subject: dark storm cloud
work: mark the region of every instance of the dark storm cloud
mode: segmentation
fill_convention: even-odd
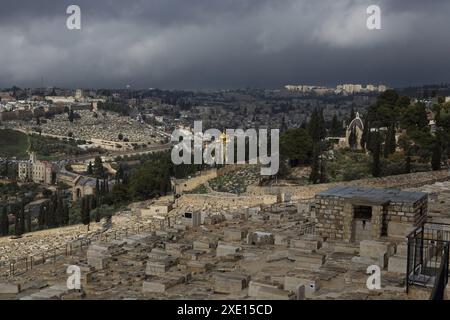
[[[288,83],[306,83],[332,85],[342,82],[385,83],[393,86],[450,81],[450,43],[448,39],[450,27],[450,2],[443,0],[426,2],[421,0],[388,1],[364,0],[207,0],[136,0],[124,1],[102,0],[38,0],[34,1],[14,0],[2,0],[0,15],[0,86],[39,86],[43,77],[46,85],[74,87],[123,87],[128,83],[134,87],[189,88],[278,87]],[[82,12],[82,31],[70,31],[66,29],[66,7],[71,4],[80,5]],[[366,8],[372,4],[380,5],[382,12],[382,30],[370,31],[366,28]]]

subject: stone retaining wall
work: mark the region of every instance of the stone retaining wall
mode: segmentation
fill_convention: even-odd
[[[447,170],[442,170],[440,171],[422,172],[383,177],[379,178],[364,179],[345,182],[329,183],[312,185],[298,186],[275,186],[271,187],[249,186],[246,193],[248,195],[278,195],[284,193],[288,193],[292,195],[292,200],[297,200],[312,199],[317,193],[339,186],[358,186],[367,187],[390,188],[412,188],[443,181],[450,180],[450,172]]]
[[[248,166],[247,164],[241,165],[234,164],[232,165],[227,165],[219,169],[215,168],[207,170],[200,171],[189,179],[177,179],[173,182],[176,193],[180,194],[184,192],[191,191],[210,180],[215,178],[240,169],[244,168]]]
[[[177,205],[186,205],[195,208],[214,207],[219,209],[222,208],[243,207],[245,206],[250,207],[259,205],[264,204],[268,205],[276,203],[278,198],[276,195],[247,196],[228,196],[220,195],[198,194],[185,194],[178,199],[177,200]]]

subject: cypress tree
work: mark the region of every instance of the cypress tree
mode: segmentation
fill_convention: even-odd
[[[56,227],[57,223],[57,216],[56,218],[57,212],[56,214],[57,206],[57,202],[56,195],[53,195],[51,198],[47,208],[46,221],[46,227]]]
[[[87,170],[87,174],[92,175],[93,173],[93,168],[92,163],[90,160]]]
[[[408,147],[406,151],[405,166],[405,173],[411,173],[411,151],[409,147]]]
[[[97,176],[96,180],[95,193],[97,196],[100,192],[99,178]]]
[[[357,149],[357,140],[356,127],[353,127],[351,130],[349,137],[349,145],[352,150],[353,150]]]
[[[372,164],[372,173],[373,177],[380,177],[381,173],[381,165],[380,160],[381,146],[379,132],[374,133],[373,142],[373,146],[372,155],[373,159]]]
[[[353,118],[354,120],[356,116],[355,112],[354,107],[352,104],[350,115],[349,123],[351,123],[352,120],[353,122]]]
[[[385,145],[384,146],[384,157],[387,158],[388,158],[389,155],[395,153],[396,146],[395,131],[395,125],[393,124],[391,124],[386,135]]]
[[[100,222],[101,218],[101,208],[97,208],[95,211],[95,220],[97,223]]]
[[[4,205],[2,209],[2,212],[0,218],[0,236],[7,236],[9,233],[9,221],[7,211],[7,207]]]
[[[82,223],[87,226],[88,231],[89,231],[90,219],[90,213],[89,202],[87,198],[83,197],[82,199],[81,206],[81,215]]]
[[[29,211],[26,216],[26,231],[28,232],[32,232],[32,224],[31,215],[31,211]]]
[[[56,215],[56,222],[58,226],[60,226],[64,224],[64,214],[63,209],[64,211],[63,205],[63,201],[61,196],[59,195],[57,195],[56,202],[56,211],[55,209]]]
[[[25,213],[24,204],[22,201],[21,205],[20,214],[20,229],[22,234],[26,231],[25,226]]]
[[[123,170],[122,165],[119,165],[119,167],[117,171],[115,176],[116,180],[116,182],[117,184],[121,182],[123,179],[123,174],[124,174]]]
[[[63,223],[64,225],[68,225],[69,223],[70,218],[69,215],[69,209],[68,205],[66,201],[64,201],[63,204]]]
[[[126,173],[125,172],[122,180],[122,183],[123,185],[127,185],[128,183],[128,174]]]
[[[316,145],[313,150],[313,158],[312,169],[309,180],[314,184],[315,184],[319,181],[320,177],[320,164],[318,147]]]
[[[38,224],[41,229],[45,227],[44,226],[46,225],[45,215],[46,217],[46,208],[45,204],[41,204],[40,208],[39,209]]]
[[[91,209],[96,209],[98,207],[97,198],[96,196],[92,196],[91,199]]]
[[[318,111],[318,133],[319,141],[325,139],[326,135],[326,130],[324,117],[323,113],[323,109],[320,109],[319,113]]]
[[[326,165],[324,159],[320,159],[320,175],[319,179],[320,183],[326,183],[327,181]]]
[[[308,126],[308,131],[314,142],[316,142],[319,140],[318,135],[318,114],[317,109],[314,109],[311,115],[310,120]]]
[[[335,115],[334,113],[331,124],[331,128],[330,132],[332,136],[337,137],[341,135],[341,128],[338,121],[336,113]]]
[[[23,232],[21,228],[20,213],[21,212],[17,212],[15,215],[15,226],[14,233],[16,236],[20,236],[24,233]]]
[[[370,142],[370,138],[369,140],[370,134],[369,127],[370,125],[368,119],[368,117],[366,117],[364,121],[364,126],[363,131],[360,142],[363,149],[366,150],[366,149]]]
[[[436,171],[441,169],[441,165],[442,151],[441,144],[439,140],[437,140],[434,144],[433,149],[431,162],[432,168],[435,172]]]

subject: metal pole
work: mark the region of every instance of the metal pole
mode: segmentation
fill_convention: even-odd
[[[410,249],[411,245],[410,238],[408,235],[407,242],[407,263],[406,280],[406,291],[407,295],[409,291],[409,285],[410,267]]]
[[[420,256],[420,262],[422,266],[423,269],[424,265],[423,257],[424,245],[424,225],[422,225],[421,234],[421,239]]]

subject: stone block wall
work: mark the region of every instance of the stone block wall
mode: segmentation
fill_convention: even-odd
[[[393,222],[411,224],[415,226],[419,225],[426,219],[427,215],[428,199],[426,195],[425,197],[414,203],[404,203],[392,202],[388,205],[387,210],[387,222]]]
[[[323,237],[343,240],[351,231],[346,225],[349,221],[349,216],[351,220],[351,212],[352,208],[345,204],[345,202],[337,197],[322,197],[316,196],[316,203],[315,207],[317,223],[316,228],[316,232]]]

